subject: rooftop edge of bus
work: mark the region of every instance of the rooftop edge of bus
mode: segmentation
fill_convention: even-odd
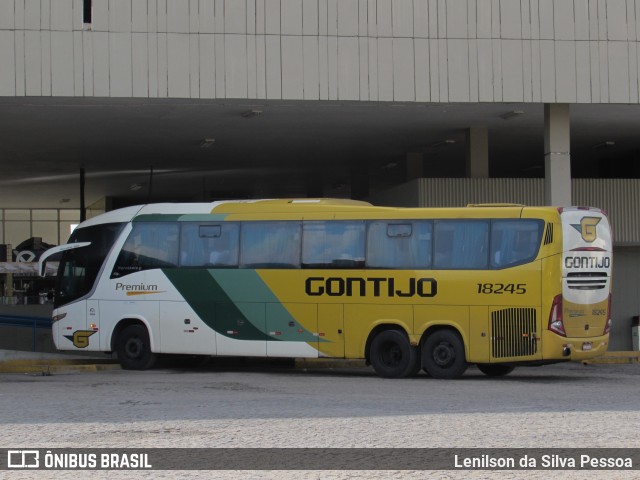
[[[606,215],[603,210],[591,207],[526,206],[514,203],[485,203],[471,204],[461,207],[400,207],[376,206],[364,201],[334,198],[286,198],[284,199],[262,199],[228,200],[210,202],[174,203],[155,203],[126,207],[101,214],[82,223],[81,228],[107,223],[130,222],[144,215],[161,215],[163,219],[170,216],[193,215],[221,215],[215,220],[252,219],[256,215],[271,215],[283,219],[296,219],[302,215],[315,214],[324,219],[329,213],[336,219],[360,218],[365,219],[400,218],[457,218],[456,210],[460,212],[461,217],[470,218],[470,210],[472,218],[544,218],[548,221],[555,221],[550,218],[569,210],[581,210],[597,212]]]

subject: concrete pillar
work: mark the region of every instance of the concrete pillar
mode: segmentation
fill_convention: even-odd
[[[475,178],[489,178],[489,155],[488,150],[489,146],[488,137],[488,129],[485,127],[469,127],[466,132],[466,177]]]
[[[406,154],[406,181],[410,181],[416,179],[424,177],[424,158],[422,152],[411,152]]]
[[[545,205],[567,206],[571,204],[570,134],[570,117],[568,104],[544,104],[544,138],[545,172]]]

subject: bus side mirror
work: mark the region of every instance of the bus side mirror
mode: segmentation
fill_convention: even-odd
[[[46,262],[47,258],[56,253],[58,252],[52,252],[52,250],[55,250],[59,247],[54,247],[44,252],[40,257],[38,261],[38,274],[41,278],[46,276]]]
[[[46,276],[46,260],[53,255],[64,251],[71,250],[84,247],[90,245],[92,242],[78,242],[76,243],[66,244],[54,247],[47,250],[41,255],[38,261],[38,272],[39,276],[44,277]]]
[[[46,275],[46,261],[39,260],[38,263],[38,275],[41,277],[45,277]]]

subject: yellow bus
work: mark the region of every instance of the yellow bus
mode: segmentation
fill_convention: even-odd
[[[314,199],[231,201],[191,204],[153,204],[114,210],[84,222],[77,227],[67,244],[48,250],[41,259],[41,270],[48,256],[62,251],[55,290],[52,330],[57,349],[116,352],[124,369],[148,369],[162,354],[366,359],[380,377],[398,378],[416,375],[421,369],[434,378],[458,378],[471,363],[490,376],[506,375],[516,366],[588,359],[606,353],[610,324],[612,250],[610,227],[605,213],[595,208],[530,207],[519,205],[471,205],[465,208],[387,208],[350,200]]]

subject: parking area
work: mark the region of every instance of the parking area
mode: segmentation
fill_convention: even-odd
[[[498,379],[488,378],[472,367],[461,380],[443,381],[421,375],[413,379],[387,380],[376,377],[370,369],[295,369],[286,365],[250,366],[213,363],[197,369],[162,369],[142,372],[118,370],[60,373],[49,376],[33,374],[0,374],[0,437],[3,448],[138,448],[179,447],[183,448],[258,447],[462,448],[466,447],[561,448],[638,447],[640,365],[596,365],[566,364],[518,369],[511,375]],[[352,472],[303,473],[304,478],[369,478],[373,474]],[[604,478],[603,472],[550,472],[570,478]],[[608,472],[605,478],[634,478],[634,472]],[[397,477],[423,478],[425,472],[397,472]],[[256,472],[251,478],[278,478],[275,472]],[[531,478],[548,478],[550,471],[526,472]],[[461,472],[440,472],[437,478],[460,478]],[[502,472],[502,478],[522,478],[524,472]],[[486,472],[465,472],[471,478],[486,478]],[[57,479],[66,472],[41,472]],[[379,478],[389,478],[393,472],[383,472]],[[106,478],[107,472],[90,472]],[[237,478],[248,476],[236,471]]]

